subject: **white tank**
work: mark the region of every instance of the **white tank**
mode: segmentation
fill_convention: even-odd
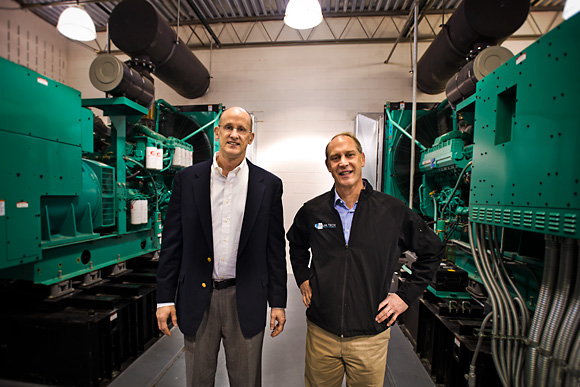
[[[148,169],[155,170],[159,170],[157,158],[158,158],[157,148],[155,147],[146,147],[146,163],[145,167]]]

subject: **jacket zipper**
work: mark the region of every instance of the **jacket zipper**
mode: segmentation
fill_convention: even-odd
[[[347,260],[346,253],[345,256],[344,263],[344,267],[343,286],[342,284],[343,290],[342,294],[341,313],[341,330],[340,328],[341,338],[345,337],[344,336],[344,322],[345,316],[344,318],[345,296],[346,289],[347,271]],[[347,252],[349,247],[347,243],[345,243],[345,249],[346,249],[345,254],[346,252]]]
[[[345,255],[344,260],[344,271],[342,289],[341,312],[341,318],[340,337],[343,338],[344,336],[344,308],[346,288],[347,273],[346,268],[347,270],[347,258]],[[333,207],[334,213],[338,216],[339,224],[341,225],[340,230],[340,234],[343,238],[345,245],[345,254],[349,247],[348,244],[344,238],[344,234],[342,221],[339,214],[337,210]]]

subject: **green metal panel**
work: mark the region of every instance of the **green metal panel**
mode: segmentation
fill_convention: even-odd
[[[464,143],[462,139],[454,138],[428,149],[420,155],[420,168],[421,172],[425,173],[435,168],[443,168],[456,166],[462,168],[470,161],[464,153]]]
[[[26,135],[0,130],[0,143],[15,146],[6,146],[4,152],[0,152],[0,165],[9,166],[3,173],[3,179],[0,189],[0,200],[4,200],[5,216],[1,217],[5,226],[4,235],[6,239],[0,248],[5,254],[0,261],[0,268],[7,267],[24,262],[39,259],[41,238],[41,197],[48,195],[74,196],[82,193],[81,178],[81,165],[77,162],[81,157],[81,147],[60,142],[48,141]],[[21,113],[26,117],[26,112],[21,108]]]
[[[92,160],[82,160],[92,171],[101,188],[100,197],[100,208],[97,208],[98,212],[95,216],[94,225],[95,228],[108,227],[115,225],[115,169],[103,163]]]
[[[397,130],[391,121],[387,119],[385,123],[386,128],[385,135],[385,155],[383,173],[383,184],[382,191],[385,193],[402,198],[398,196],[398,190],[392,175],[393,165],[392,155],[394,139],[397,134]],[[410,112],[407,110],[397,110],[391,112],[391,116],[395,121],[404,125],[409,122]],[[386,103],[385,109],[390,109],[390,103]]]
[[[462,299],[469,300],[472,298],[471,297],[470,293],[466,292],[459,292],[439,291],[435,290],[430,284],[427,288],[432,294],[439,298],[448,299]]]
[[[394,124],[387,119],[385,123],[386,127],[385,136],[385,158],[383,172],[383,192],[396,197],[408,203],[408,197],[404,197],[401,193],[397,185],[393,175],[394,167],[394,147],[398,138],[402,135]],[[409,104],[387,102],[385,109],[391,109],[390,113],[393,120],[399,125],[406,129],[411,124],[412,116],[412,111]],[[421,110],[417,110],[417,118],[426,113]],[[421,154],[417,153],[417,161]]]
[[[0,95],[0,143],[6,147],[0,154],[1,175],[0,194],[0,278],[25,280],[40,284],[52,285],[160,249],[161,222],[169,196],[168,188],[172,174],[155,171],[148,175],[135,168],[130,169],[132,179],[127,183],[126,152],[134,147],[127,142],[126,133],[127,124],[137,122],[148,110],[125,98],[116,98],[81,100],[79,92],[4,59],[0,58],[0,89],[10,91]],[[93,115],[88,106],[100,108],[112,121],[110,141],[100,143],[97,153],[93,153]],[[128,225],[127,202],[130,191],[149,200],[149,214],[146,222],[138,225]],[[144,154],[137,158],[144,163]]]
[[[80,92],[0,57],[0,90],[11,92],[8,98],[3,98],[0,108],[0,142],[4,147],[4,151],[0,153],[0,164],[3,168],[0,196],[4,209],[0,214],[0,269],[41,259],[41,195],[78,195],[81,191],[81,166],[77,161],[81,156],[81,109]]]
[[[13,132],[77,146],[81,145],[81,132],[79,128],[81,117],[80,92],[65,85],[57,82],[31,70],[0,57],[0,90],[4,93],[10,93],[10,98],[4,98],[0,108],[0,130]],[[58,127],[58,131],[51,130]]]
[[[94,151],[93,134],[93,114],[91,110],[82,108],[81,111],[81,128],[80,126],[81,134],[81,144],[83,152],[90,153]]]
[[[441,298],[456,299],[470,299],[471,295],[467,292],[459,292],[439,291],[435,290],[430,284],[427,288],[428,292],[429,291],[437,297]],[[412,270],[406,265],[403,265],[401,269],[409,274],[412,274]]]
[[[6,209],[6,201],[4,197],[0,197],[0,268],[7,265],[7,230]]]
[[[188,116],[194,119],[198,124],[201,127],[208,125],[203,131],[205,132],[209,139],[212,147],[212,153],[218,152],[219,146],[219,141],[215,141],[214,129],[217,123],[209,124],[220,114],[225,107],[221,104],[207,105],[205,110],[203,109],[204,105],[197,105],[200,107],[195,111],[189,111],[189,109],[178,106],[178,108],[181,108],[181,114]]]
[[[132,101],[125,97],[117,97],[113,98],[107,98],[85,99],[82,100],[82,107],[94,107],[102,110],[106,116],[126,116],[128,121],[135,124],[143,115],[147,115],[148,109]]]
[[[151,228],[143,231],[125,234],[120,238],[115,235],[104,237],[91,241],[52,248],[44,251],[42,259],[36,262],[17,266],[1,271],[0,275],[4,278],[32,280],[36,283],[50,285],[99,269],[148,253],[159,250],[158,238],[155,234],[155,230]]]
[[[578,149],[580,142],[580,117],[576,107],[580,97],[580,74],[577,69],[580,57],[574,38],[580,36],[580,14],[560,25],[479,82],[477,88],[475,116],[475,138],[470,217],[472,221],[561,236],[580,238],[580,153]]]

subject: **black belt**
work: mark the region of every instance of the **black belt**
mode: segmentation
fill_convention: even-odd
[[[220,281],[213,280],[212,283],[213,288],[219,290],[227,288],[235,285],[236,284],[236,280],[234,277],[233,279],[219,280]]]

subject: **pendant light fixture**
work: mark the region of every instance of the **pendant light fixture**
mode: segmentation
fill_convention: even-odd
[[[580,0],[567,0],[564,7],[562,17],[567,20],[573,16],[580,11]]]
[[[91,41],[96,39],[96,31],[94,23],[89,14],[84,9],[79,6],[71,6],[63,11],[60,16],[57,25],[57,30],[66,37],[73,40],[84,41]]]
[[[285,24],[294,29],[310,29],[320,24],[323,19],[320,3],[316,0],[290,0],[286,8],[284,20]]]

